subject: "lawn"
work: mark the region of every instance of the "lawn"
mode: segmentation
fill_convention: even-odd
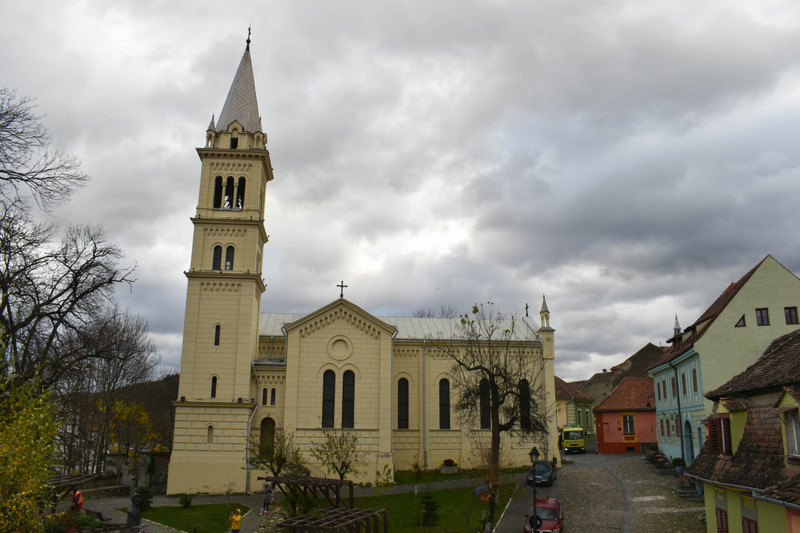
[[[450,531],[457,532],[473,532],[479,530],[483,513],[488,514],[488,503],[484,503],[476,496],[474,488],[460,488],[430,492],[436,504],[439,517],[438,525],[420,529],[422,510],[421,490],[416,496],[414,493],[356,498],[355,503],[356,507],[368,509],[386,509],[389,523],[389,530],[393,533],[409,533]],[[500,496],[497,503],[495,515],[495,523],[513,494],[516,486],[514,482],[500,485]]]
[[[441,473],[439,469],[421,471],[419,481],[414,471],[396,471],[394,478],[395,484],[400,485],[433,483],[431,482],[445,481],[457,479],[481,479],[486,475],[486,471],[478,469],[461,469],[456,473]],[[513,474],[523,472],[527,472],[530,467],[510,469],[501,469],[499,473],[502,476],[508,474]]]
[[[200,505],[193,505],[187,509],[180,506],[172,506],[154,507],[143,513],[143,518],[161,524],[183,531],[201,531],[205,533],[223,533],[230,530],[229,513],[238,508],[243,516],[250,508],[237,502],[227,503]]]

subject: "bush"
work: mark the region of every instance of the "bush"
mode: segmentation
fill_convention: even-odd
[[[675,467],[684,467],[685,465],[685,461],[680,457],[676,457],[672,459],[672,466]]]
[[[179,499],[180,505],[184,508],[190,508],[192,503],[192,495],[190,494],[183,493],[179,495]]]
[[[649,450],[654,452],[658,451],[658,444],[656,443],[650,443],[649,446]]]
[[[135,492],[140,498],[141,507],[141,511],[147,511],[151,509],[153,496],[152,491],[149,487],[140,487],[135,490]]]
[[[420,495],[420,502],[421,506],[420,513],[421,514],[420,523],[423,526],[434,526],[439,523],[438,504],[434,498],[433,494],[429,490],[425,490]]]

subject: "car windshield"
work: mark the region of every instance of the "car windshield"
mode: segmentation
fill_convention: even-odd
[[[558,520],[557,510],[553,508],[536,508],[536,514],[544,520]]]
[[[552,469],[549,463],[545,462],[546,463],[536,463],[535,467],[535,471],[538,472],[548,472]]]
[[[564,439],[569,440],[581,439],[583,436],[582,431],[567,431],[564,435]]]

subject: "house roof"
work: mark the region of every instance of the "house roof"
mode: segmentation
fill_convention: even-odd
[[[599,411],[647,410],[655,410],[653,378],[649,377],[627,377],[621,381],[608,397],[599,404],[594,410]]]
[[[736,282],[729,285],[722,293],[700,316],[695,322],[683,330],[682,334],[671,338],[672,347],[661,357],[650,365],[650,369],[666,363],[679,356],[698,341],[714,322],[714,321],[752,276],[755,272],[771,255],[768,255]],[[688,337],[684,338],[686,333],[691,333]]]
[[[759,489],[776,485],[781,480],[784,466],[784,452],[781,431],[781,422],[773,405],[778,392],[751,401],[747,414],[743,435],[733,457],[711,453],[708,446],[704,446],[700,453],[688,468],[687,473],[715,482]]]
[[[662,355],[667,348],[655,346],[651,343],[648,343],[621,363],[604,372],[595,374],[588,380],[580,382],[572,382],[571,385],[592,397],[597,405],[626,377],[646,377],[650,364]]]
[[[708,399],[715,400],[723,397],[750,394],[775,388],[780,388],[800,383],[800,328],[775,339],[767,348],[761,357],[741,373],[735,376],[718,388],[705,394]]]
[[[575,400],[580,401],[593,402],[593,398],[576,387],[562,380],[561,378],[554,376],[556,392],[556,400],[574,401]]]
[[[800,506],[800,473],[783,479],[774,485],[767,487],[762,496],[769,498],[785,502],[796,506]]]

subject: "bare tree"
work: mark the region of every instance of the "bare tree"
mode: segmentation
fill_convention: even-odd
[[[451,375],[455,384],[456,401],[454,407],[465,423],[491,430],[488,463],[487,481],[491,488],[496,488],[500,459],[501,434],[541,435],[547,432],[546,418],[536,394],[531,394],[531,389],[541,378],[539,360],[516,331],[516,321],[513,317],[507,318],[489,302],[485,308],[483,304],[473,306],[471,313],[461,315],[455,340],[436,342],[435,347],[452,361]],[[494,489],[490,498],[490,510],[493,517],[497,493]]]
[[[276,429],[271,439],[258,439],[250,441],[250,453],[247,463],[252,468],[271,472],[272,476],[279,476],[283,473],[293,475],[305,471],[306,466],[299,449],[294,442],[294,433],[286,432],[281,429]]]
[[[29,193],[43,210],[48,210],[53,204],[66,200],[75,188],[83,185],[89,178],[80,171],[80,162],[74,157],[47,150],[51,139],[39,116],[35,114],[35,106],[30,98],[18,98],[15,91],[5,88],[0,88],[0,196],[4,204],[14,204]]]
[[[419,308],[411,315],[416,318],[456,318],[458,315],[457,309],[450,305],[441,305],[438,311],[431,308]]]
[[[329,472],[334,472],[338,475],[340,480],[344,480],[345,476],[351,473],[356,474],[360,471],[356,468],[365,461],[365,453],[359,449],[358,434],[346,431],[336,431],[324,430],[323,441],[312,446],[311,451],[312,456],[323,464]]]

